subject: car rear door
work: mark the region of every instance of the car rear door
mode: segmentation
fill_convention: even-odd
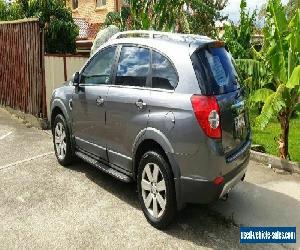
[[[242,90],[239,85],[239,80],[232,57],[223,47],[218,47],[211,47],[203,48],[196,51],[192,58],[196,74],[198,79],[202,94],[208,96],[215,96],[220,108],[220,123],[222,131],[222,144],[227,162],[231,162],[235,159],[234,156],[245,147],[245,145],[250,144],[250,126],[248,114],[245,101],[245,97]],[[224,173],[232,170],[228,167]]]
[[[112,46],[102,50],[93,57],[81,73],[79,87],[76,89],[72,99],[72,103],[73,128],[76,142],[76,146],[98,157],[102,160],[107,161],[106,142],[106,128],[105,124],[106,102],[109,85],[111,83],[112,69],[115,58],[116,47]]]
[[[120,49],[120,53],[117,66],[115,72],[115,76],[114,85],[110,87],[106,103],[106,107],[107,111],[106,120],[107,145],[109,162],[129,172],[132,172],[132,148],[135,140],[139,133],[142,133],[143,129],[146,128],[149,116],[149,110],[147,104],[150,97],[150,89],[146,87],[149,82],[150,62],[150,51],[148,48],[140,47],[133,45],[123,45]]]

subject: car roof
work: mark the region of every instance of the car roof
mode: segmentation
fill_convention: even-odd
[[[206,36],[197,35],[166,32],[151,31],[137,30],[132,31],[120,32],[112,37],[106,44],[106,46],[110,44],[110,45],[117,44],[134,44],[138,45],[151,47],[159,50],[163,52],[167,52],[171,49],[173,53],[178,49],[184,49],[188,50],[191,55],[196,49],[197,49],[211,43],[216,41]]]
[[[149,47],[163,54],[168,57],[176,68],[179,78],[178,86],[175,91],[181,93],[198,93],[200,90],[191,59],[191,55],[199,48],[209,46],[216,41],[204,36],[169,33],[165,32],[145,31],[128,31],[126,32],[119,32],[112,37],[104,44],[98,48],[94,55],[103,49],[109,46],[124,45],[124,44]]]

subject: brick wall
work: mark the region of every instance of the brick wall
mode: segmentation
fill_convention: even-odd
[[[117,6],[116,5],[116,1],[114,0],[106,0],[106,5],[98,8],[96,8],[96,0],[78,0],[78,8],[74,10],[72,10],[72,13],[73,18],[85,18],[91,23],[104,23],[105,19],[106,16],[108,12],[115,11]],[[72,9],[72,0],[67,0],[66,2],[67,6],[71,8]],[[120,6],[120,3],[117,5]]]

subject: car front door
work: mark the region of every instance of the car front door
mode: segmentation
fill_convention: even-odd
[[[145,128],[146,129],[149,116],[149,110],[147,106],[150,96],[150,89],[146,87],[149,83],[150,77],[150,50],[146,48],[128,45],[124,45],[121,50],[119,57],[118,63],[116,68],[114,84],[110,87],[106,103],[107,113],[107,146],[109,162],[117,166],[123,168],[125,171],[132,172],[132,149],[134,141],[139,133]]]
[[[108,47],[98,52],[90,61],[80,74],[80,82],[79,87],[75,89],[74,94],[72,99],[73,105],[72,113],[73,117],[73,132],[75,136],[76,146],[92,154],[100,160],[108,161],[106,147],[105,119],[107,94],[111,80],[112,70],[115,58],[116,47]]]

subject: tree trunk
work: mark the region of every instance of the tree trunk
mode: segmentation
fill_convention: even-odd
[[[289,159],[288,143],[289,135],[289,116],[288,112],[282,112],[279,118],[280,123],[281,127],[281,133],[278,141],[279,147],[279,152],[280,158],[285,159]]]

